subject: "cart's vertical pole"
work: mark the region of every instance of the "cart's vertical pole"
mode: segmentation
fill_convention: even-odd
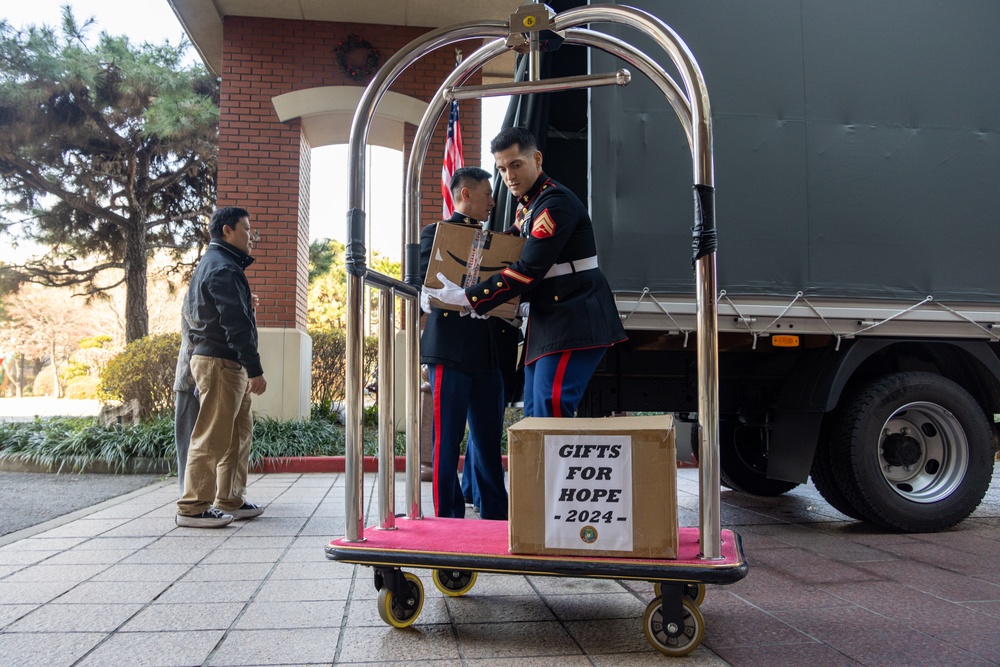
[[[379,427],[378,440],[379,445],[378,468],[379,524],[380,529],[395,529],[395,501],[394,497],[395,483],[394,475],[395,469],[394,443],[395,437],[395,385],[394,370],[395,344],[394,340],[395,328],[394,307],[395,303],[395,290],[388,288],[381,288],[378,292],[379,347],[378,364],[378,423]]]
[[[363,464],[363,444],[362,439],[363,417],[362,395],[363,389],[363,338],[362,334],[364,281],[366,266],[364,241],[365,212],[355,206],[348,211],[348,241],[346,255],[347,280],[345,372],[345,475],[346,537],[347,541],[363,541],[364,534],[363,490],[362,486]],[[359,157],[354,163],[363,174],[363,157]],[[363,191],[363,178],[355,178],[354,183]],[[360,194],[351,201],[360,202]]]
[[[698,427],[700,432],[699,467],[700,498],[699,503],[701,537],[700,544],[702,557],[708,559],[721,559],[721,528],[718,414],[718,367],[715,252],[698,259],[696,270],[696,285],[698,306],[697,331],[698,384]]]
[[[711,237],[710,250],[696,260],[698,389],[698,418],[701,435],[699,464],[701,557],[714,560],[721,559],[721,524],[719,454],[719,416],[717,290],[714,199],[714,171],[711,123],[707,92],[700,71],[696,69],[697,75],[692,82],[698,87],[691,91],[693,151],[697,222],[703,233]]]
[[[405,334],[405,409],[406,455],[405,494],[406,516],[411,519],[416,519],[422,516],[420,496],[420,428],[421,420],[420,407],[419,330],[420,307],[418,300],[413,302],[406,301],[404,318]],[[415,287],[420,286],[419,265],[419,244],[407,243],[405,248],[406,266],[406,282]],[[408,195],[419,203],[420,193],[418,189]]]

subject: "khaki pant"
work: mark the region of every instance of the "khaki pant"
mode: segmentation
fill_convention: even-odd
[[[189,447],[184,485],[184,494],[178,501],[178,515],[198,515],[213,506],[224,512],[239,509],[244,503],[252,434],[251,398],[247,391],[248,380],[246,370],[236,361],[200,355],[192,355],[191,370],[199,391],[200,407]]]

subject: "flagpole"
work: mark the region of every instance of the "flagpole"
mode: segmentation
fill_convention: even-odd
[[[450,184],[454,172],[464,166],[464,162],[458,101],[453,99],[450,104],[446,144],[442,169],[442,205],[443,219],[449,219],[454,211],[454,203],[450,189]],[[455,48],[456,68],[460,65],[463,57],[461,49]]]

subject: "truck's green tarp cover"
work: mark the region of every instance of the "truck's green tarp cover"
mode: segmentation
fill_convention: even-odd
[[[733,294],[793,295],[800,290],[814,296],[995,301],[1000,297],[1000,3],[995,0],[631,0],[626,3],[656,13],[688,43],[704,74],[711,100],[714,126],[719,287]],[[602,266],[616,291],[693,292],[690,229],[693,223],[692,164],[679,120],[650,82],[638,73],[627,87],[592,90],[590,195]],[[650,41],[623,27],[595,26],[623,37],[665,64],[670,59]],[[605,73],[622,65],[617,59],[592,49],[592,71]]]

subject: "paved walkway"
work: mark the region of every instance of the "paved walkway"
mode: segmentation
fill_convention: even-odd
[[[322,547],[344,531],[344,477],[338,474],[266,474],[253,477],[249,498],[267,504],[265,516],[218,530],[181,529],[173,524],[176,480],[161,482],[97,505],[85,516],[74,515],[0,538],[0,665],[248,665],[379,664],[383,665],[557,667],[670,664],[646,644],[641,627],[642,612],[653,593],[647,583],[483,574],[466,597],[446,599],[433,585],[426,571],[413,571],[424,581],[426,604],[415,624],[404,631],[388,627],[378,617],[370,568],[326,561]],[[701,649],[676,663],[689,666],[1000,665],[1000,473],[986,501],[972,518],[951,532],[927,535],[885,534],[846,519],[827,506],[808,484],[780,498],[761,499],[723,491],[723,523],[742,534],[751,569],[747,578],[733,585],[711,587],[702,606],[707,632]],[[682,525],[697,525],[697,470],[681,470],[679,486]],[[366,500],[372,505],[375,477],[366,475]]]

